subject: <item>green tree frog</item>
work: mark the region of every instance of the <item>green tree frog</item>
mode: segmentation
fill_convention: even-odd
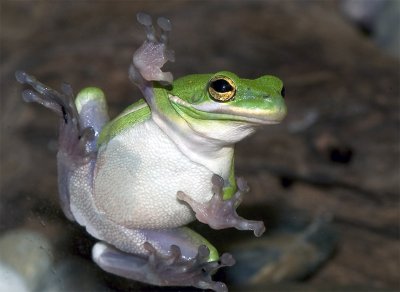
[[[140,88],[144,98],[130,106],[110,122],[104,93],[98,88],[88,87],[79,92],[75,99],[70,85],[63,85],[60,93],[39,82],[32,76],[20,71],[16,72],[16,78],[21,83],[30,85],[34,90],[24,90],[23,97],[27,102],[38,102],[60,115],[58,160],[58,180],[61,205],[66,217],[85,227],[88,233],[100,241],[92,249],[92,258],[102,269],[120,276],[160,286],[191,286],[218,291],[226,291],[226,284],[212,280],[211,276],[220,267],[234,265],[234,260],[230,254],[219,255],[216,249],[202,236],[185,226],[196,218],[215,229],[234,227],[241,230],[253,230],[256,236],[260,236],[265,230],[262,222],[247,220],[237,215],[236,210],[242,199],[242,194],[247,191],[247,184],[234,176],[234,144],[253,133],[257,127],[280,122],[286,113],[281,79],[271,76],[265,76],[252,80],[240,78],[234,73],[223,71],[212,74],[194,74],[174,80],[172,74],[161,70],[166,61],[174,61],[174,53],[168,46],[168,35],[172,26],[167,18],[159,18],[157,23],[161,32],[157,33],[150,16],[140,12],[136,18],[144,27],[148,37],[135,53],[129,71],[129,78]]]

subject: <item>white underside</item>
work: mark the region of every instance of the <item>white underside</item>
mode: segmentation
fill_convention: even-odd
[[[205,167],[192,161],[186,157],[153,121],[150,119],[116,136],[105,146],[99,149],[94,178],[94,191],[93,198],[97,208],[106,217],[116,223],[129,228],[153,229],[178,227],[186,224],[194,219],[194,214],[186,204],[178,201],[176,197],[177,191],[183,191],[199,202],[207,202],[211,197],[211,182],[212,172]]]
[[[96,161],[79,167],[71,174],[69,183],[70,199],[70,207],[76,221],[85,228],[93,237],[111,244],[121,250],[129,253],[147,255],[143,243],[150,242],[158,251],[165,251],[165,240],[162,229],[180,227],[185,225],[194,219],[194,214],[190,208],[176,199],[177,191],[181,190],[201,202],[208,201],[211,197],[211,178],[213,173],[223,174],[214,169],[210,170],[205,166],[194,162],[182,153],[176,146],[151,119],[121,134],[112,139],[107,146],[101,148]],[[149,239],[146,232],[150,229],[160,229],[160,241],[155,237]],[[178,241],[171,241],[170,244],[177,244],[181,241],[191,240],[181,236],[186,232],[177,228]],[[226,156],[224,162],[229,170],[231,156]],[[99,250],[95,250],[94,257],[99,257]],[[91,174],[93,165],[95,168],[94,179]]]

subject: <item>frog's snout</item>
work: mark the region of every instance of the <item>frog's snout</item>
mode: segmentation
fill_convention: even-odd
[[[266,97],[270,106],[271,114],[271,115],[275,121],[279,123],[280,122],[284,119],[287,114],[287,108],[284,99],[284,88],[283,86],[281,92],[277,94],[274,96],[268,96]]]

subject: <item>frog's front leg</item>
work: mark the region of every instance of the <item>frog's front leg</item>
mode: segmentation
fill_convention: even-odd
[[[186,227],[181,228],[161,230],[143,230],[142,233],[148,239],[144,244],[144,248],[147,252],[147,257],[123,252],[108,244],[102,242],[95,245],[92,252],[93,260],[104,270],[123,277],[160,286],[192,286],[203,289],[211,289],[220,292],[227,291],[226,285],[221,282],[214,282],[211,277],[219,268],[226,266],[230,266],[234,264],[234,260],[230,254],[223,254],[219,259],[215,248],[201,236]]]
[[[171,30],[171,24],[169,20],[163,17],[157,19],[157,23],[161,31],[161,35],[158,37],[152,22],[151,16],[144,13],[137,13],[137,21],[144,26],[147,36],[147,38],[140,48],[136,50],[133,56],[133,61],[129,70],[129,78],[141,89],[147,99],[151,93],[147,91],[151,87],[151,81],[157,81],[170,84],[174,80],[171,72],[163,72],[161,69],[167,61],[174,61],[174,51],[167,48],[168,39],[168,35]]]
[[[238,191],[229,199],[223,200],[223,192],[224,180],[219,176],[214,174],[212,178],[213,188],[213,195],[210,201],[203,203],[198,202],[194,200],[188,195],[180,191],[177,194],[178,199],[187,203],[193,210],[196,214],[196,218],[201,222],[207,224],[214,229],[222,229],[232,227],[241,230],[253,230],[255,235],[258,237],[264,233],[265,227],[262,221],[247,220],[241,217],[236,213],[236,209],[242,201],[242,195],[249,190],[247,184],[241,177],[237,181]]]

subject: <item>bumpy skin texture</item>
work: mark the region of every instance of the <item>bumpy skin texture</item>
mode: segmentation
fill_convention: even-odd
[[[211,181],[212,172],[203,166],[194,163],[178,150],[176,146],[153,121],[150,119],[143,122],[113,138],[107,145],[99,147],[98,162],[95,169],[94,186],[94,196],[95,203],[99,210],[108,214],[109,218],[119,224],[131,228],[152,229],[173,228],[185,225],[194,220],[193,212],[184,204],[177,202],[176,197],[177,189],[195,195],[197,199],[204,203],[211,199],[209,182]],[[127,187],[127,183],[133,183],[132,187]],[[159,171],[154,171],[155,165]],[[109,200],[112,193],[113,200]],[[107,167],[101,166],[107,163]],[[119,177],[124,177],[123,181]]]
[[[241,230],[253,230],[256,236],[260,236],[265,230],[263,223],[244,219],[237,215],[236,210],[247,187],[243,180],[238,180],[237,185],[233,174],[233,144],[253,131],[243,121],[219,123],[219,135],[229,140],[223,141],[207,135],[208,121],[201,118],[202,123],[187,115],[176,91],[167,93],[163,86],[173,82],[173,75],[160,69],[166,62],[174,60],[174,53],[167,46],[171,25],[165,17],[157,20],[162,35],[157,36],[150,16],[140,12],[136,18],[145,27],[147,38],[140,48],[135,52],[129,72],[130,79],[141,89],[147,104],[138,107],[150,107],[152,117],[143,115],[133,129],[128,129],[107,139],[108,114],[104,94],[98,88],[87,88],[79,93],[74,104],[71,87],[64,85],[60,93],[42,84],[24,72],[16,72],[16,78],[21,83],[30,85],[34,90],[25,90],[23,96],[27,102],[37,102],[56,112],[60,117],[60,129],[58,159],[59,188],[61,205],[66,216],[84,226],[89,234],[102,241],[94,246],[92,254],[95,262],[104,270],[124,277],[156,285],[169,286],[191,286],[218,291],[227,291],[226,284],[212,281],[211,276],[221,267],[234,265],[234,260],[228,253],[219,257],[215,248],[202,236],[183,226],[195,218],[215,229],[234,227]],[[263,77],[249,83],[254,89],[266,81],[274,83],[270,92],[259,91],[263,95],[258,98],[275,107],[266,110],[273,119],[283,118],[285,110],[278,92],[282,89],[281,81],[273,77]],[[234,109],[244,115],[243,119],[252,119],[247,108],[237,100]],[[270,123],[274,120],[260,120],[258,117],[250,123]],[[206,107],[218,115],[218,110],[209,102]],[[126,190],[126,184],[135,184],[135,193],[131,194],[131,188]],[[183,144],[188,141],[193,142],[193,150]],[[174,100],[179,103],[173,107],[165,107]],[[157,185],[157,178],[163,176],[162,184]],[[226,72],[232,79],[239,78],[232,73]],[[271,99],[278,95],[277,103],[271,103]],[[215,152],[214,141],[221,144]],[[237,90],[249,90],[248,84]],[[183,124],[177,117],[185,117]],[[183,88],[178,81],[177,88]],[[185,89],[180,94],[185,95]]]

